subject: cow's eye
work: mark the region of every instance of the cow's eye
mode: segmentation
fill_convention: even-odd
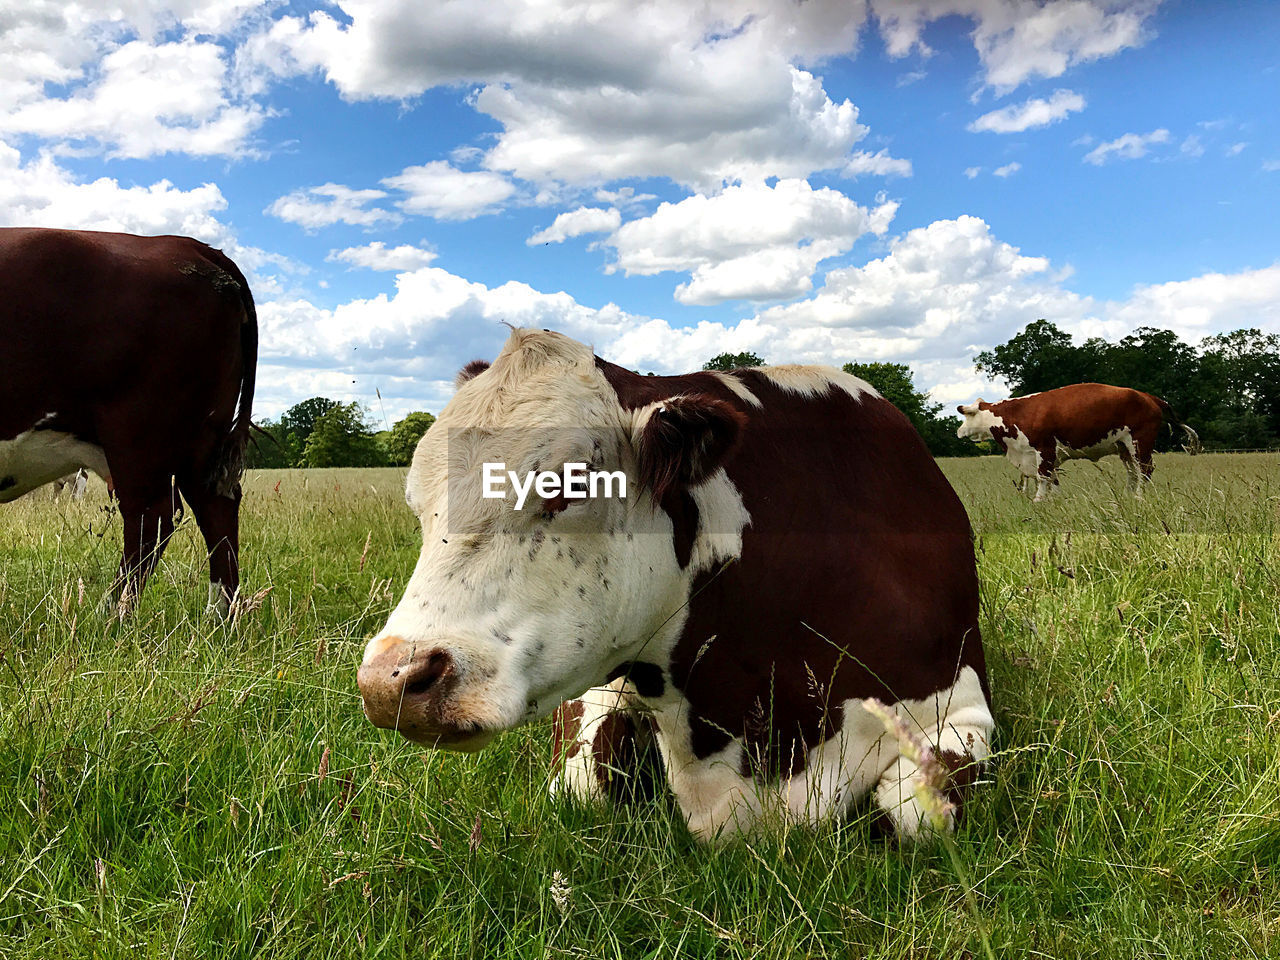
[[[550,520],[560,513],[574,505],[586,502],[582,500],[566,498],[563,493],[559,493],[554,496],[543,501],[543,506],[540,512],[543,519]]]

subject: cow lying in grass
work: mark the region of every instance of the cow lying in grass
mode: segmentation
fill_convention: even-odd
[[[783,816],[812,824],[843,815],[868,793],[900,835],[915,836],[925,816],[915,792],[924,774],[862,700],[884,701],[949,766],[956,799],[989,749],[993,726],[978,621],[978,588],[970,529],[964,509],[907,419],[864,382],[830,368],[788,366],[644,378],[594,356],[590,348],[551,331],[515,330],[493,365],[469,365],[455,396],[416,449],[406,499],[423,524],[423,551],[401,602],[366,650],[358,678],[369,720],[429,746],[475,751],[500,732],[556,711],[558,787],[578,796],[602,798],[645,776],[645,759],[656,759],[694,835],[727,836]],[[577,498],[549,483],[517,511],[514,490],[495,500],[484,486],[485,463],[500,463],[518,477],[577,463],[626,476],[626,497]]]

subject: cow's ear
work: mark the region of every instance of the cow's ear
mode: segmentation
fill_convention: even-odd
[[[714,473],[730,455],[737,444],[746,420],[745,416],[728,403],[706,395],[694,394],[671,398],[654,404],[648,417],[642,421],[637,442],[637,456],[641,483],[659,502],[670,490],[701,483]]]
[[[481,373],[488,369],[490,365],[488,361],[477,359],[466,364],[458,373],[455,378],[455,388],[459,388],[465,383]]]

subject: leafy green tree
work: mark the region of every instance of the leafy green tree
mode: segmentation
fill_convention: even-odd
[[[247,465],[260,468],[289,467],[305,467],[305,448],[317,421],[325,414],[338,405],[336,401],[321,397],[314,397],[291,406],[277,421],[265,420],[257,424],[267,436],[257,435],[247,454]]]
[[[396,423],[386,436],[384,443],[389,462],[392,466],[404,466],[410,463],[418,443],[426,432],[435,421],[435,417],[427,411],[414,411]]]
[[[1074,345],[1071,336],[1046,319],[1037,319],[1008,341],[990,350],[979,353],[973,360],[978,371],[1004,380],[1009,386],[1013,396],[1020,396],[1072,383],[1087,382],[1095,371],[1090,369],[1089,356]]]
[[[250,441],[245,454],[246,467],[256,469],[286,468],[296,466],[296,452],[287,442],[288,438],[286,432],[277,421],[266,419],[256,424],[258,430],[251,433]]]
[[[304,446],[319,419],[339,405],[337,401],[322,397],[314,397],[294,405],[281,416],[280,425],[288,433],[298,438],[300,443]]]
[[[315,420],[304,447],[303,461],[306,467],[366,467],[387,465],[387,456],[374,436],[362,406],[355,402],[345,404],[337,403]]]
[[[1249,328],[1207,337],[1202,341],[1198,383],[1200,404],[1207,421],[1205,425],[1206,443],[1225,448],[1253,447],[1275,444],[1280,438],[1280,336],[1262,333],[1258,328]]]
[[[908,417],[934,456],[967,456],[983,452],[969,441],[960,440],[955,433],[961,422],[955,417],[939,417],[944,405],[931,401],[927,393],[916,390],[910,367],[904,364],[883,362],[867,363],[845,363],[843,370],[868,382]]]
[[[1101,376],[1095,378],[1103,382],[1131,387],[1151,393],[1164,399],[1180,412],[1194,405],[1194,382],[1200,361],[1193,347],[1183,342],[1173,331],[1141,327],[1114,344],[1108,346],[1101,356]]]
[[[722,353],[712,358],[703,365],[703,370],[731,371],[735,369],[765,365],[765,360],[754,353],[749,351],[738,353]]]

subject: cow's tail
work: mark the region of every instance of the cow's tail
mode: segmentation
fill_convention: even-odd
[[[1169,403],[1157,396],[1152,396],[1160,408],[1166,421],[1173,426],[1179,427],[1185,433],[1186,441],[1183,446],[1187,453],[1194,456],[1204,451],[1198,433],[1176,415]]]
[[[248,282],[236,264],[219,250],[210,249],[214,262],[235,281],[244,314],[240,324],[241,373],[235,418],[229,432],[223,440],[213,465],[211,485],[219,496],[235,497],[244,469],[245,453],[250,439],[252,407],[255,387],[258,346],[258,324],[255,304]]]

